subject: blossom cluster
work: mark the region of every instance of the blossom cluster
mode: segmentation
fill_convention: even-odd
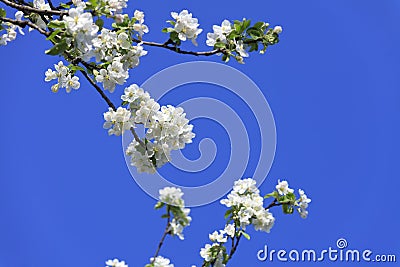
[[[80,86],[79,78],[71,73],[68,67],[66,67],[62,61],[59,61],[58,64],[54,64],[55,71],[51,69],[48,69],[45,73],[45,81],[48,82],[52,80],[57,80],[57,83],[52,86],[51,89],[53,92],[57,92],[61,88],[65,88],[67,93],[70,93],[72,89],[78,89]]]
[[[213,32],[207,33],[207,39],[206,44],[217,49],[220,49],[223,54],[223,60],[227,62],[232,55],[239,63],[244,63],[243,58],[249,57],[249,52],[258,51],[261,44],[263,47],[260,52],[262,54],[264,53],[268,45],[273,45],[279,41],[278,37],[282,30],[282,26],[277,26],[272,29],[270,28],[268,23],[258,22],[251,26],[250,21],[245,19],[241,21],[236,20],[232,23],[225,19],[220,26],[218,25],[213,25]]]
[[[170,27],[163,30],[170,33],[170,39],[178,44],[182,41],[191,40],[194,45],[197,45],[196,38],[203,30],[197,27],[199,27],[198,19],[193,17],[192,14],[187,11],[189,10],[182,10],[179,14],[176,12],[171,12],[171,16],[175,21],[167,21],[174,27],[172,28]]]
[[[260,192],[256,185],[256,181],[250,178],[235,181],[232,191],[228,194],[227,198],[220,201],[222,204],[231,209],[231,218],[241,229],[245,230],[248,225],[252,224],[257,231],[263,231],[269,233],[274,224],[275,219],[271,213],[263,207],[264,199],[261,195],[260,197]]]
[[[189,215],[190,210],[189,208],[185,208],[185,204],[183,198],[182,200],[183,193],[180,188],[170,187],[165,187],[159,191],[159,201],[156,205],[156,209],[159,209],[165,205],[167,205],[167,216],[170,216],[170,212],[173,217],[169,224],[168,229],[169,233],[173,236],[178,236],[180,240],[184,240],[183,229],[189,225],[192,219]]]
[[[79,57],[86,62],[90,62],[93,58],[99,64],[91,70],[94,76],[95,81],[103,84],[104,90],[108,90],[112,93],[115,89],[116,85],[123,85],[129,77],[129,70],[139,65],[139,58],[147,54],[141,44],[133,45],[131,34],[136,31],[139,37],[148,32],[148,28],[144,23],[144,13],[138,10],[134,11],[134,17],[130,20],[128,15],[121,14],[122,10],[126,5],[126,0],[108,0],[100,2],[95,8],[92,2],[87,2],[77,0],[73,1],[75,7],[68,9],[68,15],[62,16],[62,20],[53,20],[47,26],[56,30],[58,37],[52,35],[47,38],[56,44],[50,49],[45,52],[52,55],[60,54],[66,51]],[[104,23],[100,18],[95,21],[91,11],[94,9],[101,14],[108,15],[114,15],[116,23],[113,24],[114,30],[103,28]],[[48,5],[41,0],[36,0],[36,5],[46,10]],[[37,25],[41,25],[41,21],[37,20]],[[119,30],[121,26],[125,30]],[[98,6],[102,6],[98,11]]]
[[[108,111],[103,114],[105,122],[103,125],[103,129],[108,129],[108,133],[109,135],[113,135],[120,136],[125,130],[129,130],[130,128],[134,126],[130,120],[131,114],[129,111],[121,107],[117,107],[119,108],[115,111],[111,108],[110,107]]]
[[[273,197],[282,204],[283,209],[285,213],[293,213],[294,210],[293,207],[297,207],[297,210],[302,218],[307,218],[308,214],[307,207],[308,209],[308,205],[311,201],[302,189],[298,189],[299,195],[298,200],[294,194],[294,189],[289,188],[289,185],[287,181],[282,181],[278,180],[278,184],[276,186],[276,191],[272,192],[265,197]]]
[[[141,140],[134,139],[129,145],[126,150],[126,154],[131,157],[131,165],[136,167],[139,172],[155,173],[156,169],[161,167],[169,161],[171,152],[173,150],[183,149],[187,143],[191,143],[195,135],[192,131],[193,127],[189,122],[182,108],[169,105],[161,107],[150,95],[137,85],[133,84],[125,89],[121,98],[129,111],[132,115],[123,123],[128,123],[128,119],[133,127],[136,124],[142,124],[147,129],[145,137]]]

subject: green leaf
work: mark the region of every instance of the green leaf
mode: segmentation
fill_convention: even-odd
[[[70,70],[75,71],[79,71],[77,70],[81,71],[85,71],[83,70],[85,69],[79,66],[74,65],[70,65],[68,66]]]
[[[162,31],[163,33],[167,33],[168,32],[168,28],[163,28]]]
[[[163,218],[168,218],[170,216],[168,214],[164,214],[160,217]]]
[[[265,199],[268,198],[272,197],[277,198],[278,198],[278,192],[277,191],[273,191],[273,192],[268,194],[264,196]]]
[[[246,30],[247,34],[249,34],[253,39],[257,39],[263,36],[263,32],[256,28],[252,27]]]
[[[230,218],[231,213],[232,215],[232,210],[230,209],[226,211],[224,217],[226,220],[229,216]]]
[[[57,28],[64,29],[65,27],[65,23],[63,21],[53,20],[54,21],[50,21],[47,26],[50,28],[54,28],[53,29]]]
[[[164,207],[165,203],[161,202],[157,202],[154,208],[157,209],[162,209],[160,208]]]
[[[97,19],[95,23],[99,28],[100,31],[102,29],[104,25],[104,21],[100,18],[98,19]]]
[[[60,34],[61,30],[62,29],[58,29],[54,31],[45,39],[47,40],[54,41],[54,37],[56,37],[59,32]]]
[[[70,7],[70,5],[63,3],[61,3],[60,6],[65,9],[69,9]]]
[[[216,44],[215,42],[214,48],[225,48],[226,46],[226,44],[221,42],[217,42]]]
[[[243,232],[241,232],[244,237],[248,240],[250,240],[250,235],[242,231]]]
[[[66,42],[64,38],[63,40],[55,45],[50,49],[45,51],[46,54],[51,55],[58,55],[62,53],[68,48],[68,44]]]
[[[250,20],[244,20],[243,23],[242,29],[244,30],[250,26],[251,22]]]
[[[121,106],[127,105],[129,102],[127,101],[123,101],[121,104]],[[147,140],[146,138],[145,140]]]
[[[0,9],[0,17],[6,17],[6,13],[5,9],[1,8]]]
[[[262,29],[262,27],[263,27],[265,23],[263,22],[258,22],[254,24],[253,27],[258,29]]]

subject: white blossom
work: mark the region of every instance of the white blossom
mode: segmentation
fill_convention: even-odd
[[[302,189],[299,189],[299,193],[300,197],[298,201],[298,207],[299,205],[298,212],[299,212],[301,217],[305,219],[308,215],[308,211],[306,210],[308,207],[308,205],[311,201],[311,199],[309,199]]]
[[[111,12],[111,14],[118,14],[122,13],[122,9],[127,7],[127,4],[128,0],[105,0],[106,4]]]
[[[209,234],[209,239],[213,242],[223,243],[227,242],[227,237],[225,236],[225,232],[220,230],[220,232],[215,231],[211,234]]]
[[[184,206],[184,202],[182,198],[183,194],[183,193],[180,188],[172,187],[166,187],[164,188],[159,190],[159,197],[160,201],[169,205],[180,207]]]
[[[124,262],[126,261],[120,261],[116,258],[112,260],[108,260],[105,262],[106,266],[107,267],[128,267],[128,265]]]
[[[67,31],[74,37],[75,43],[76,48],[85,54],[92,50],[92,40],[97,37],[97,33],[100,27],[94,24],[91,12],[84,12],[84,6],[78,6],[80,7],[68,9],[68,15],[63,17],[63,21],[65,22]]]
[[[24,15],[25,14],[21,11],[17,11],[15,14],[15,18],[18,20],[22,20],[22,19]],[[16,27],[21,35],[24,35],[24,32],[23,32],[21,27],[20,26],[16,26]]]
[[[289,193],[293,193],[294,191],[294,190],[289,188],[288,186],[288,182],[286,181],[282,181],[278,180],[278,185],[276,187],[277,190],[280,195],[285,195]]]
[[[232,31],[231,24],[228,20],[225,19],[222,23],[221,26],[215,25],[213,25],[213,33],[207,33],[207,39],[206,44],[213,47],[217,41],[218,42],[226,43],[227,39],[226,38],[227,35]]]
[[[263,231],[269,233],[274,224],[275,220],[275,219],[271,213],[267,210],[266,210],[263,209],[256,212],[255,217],[252,222],[253,226],[254,226],[255,230],[259,231]]]
[[[145,33],[148,33],[149,31],[148,27],[144,24],[144,16],[145,16],[143,12],[138,10],[135,10],[134,15],[135,20],[136,18],[136,22],[133,26],[133,28],[137,33],[138,31],[139,36],[141,36]]]
[[[126,80],[129,76],[129,73],[123,68],[123,64],[120,62],[121,58],[117,57],[118,58],[114,58],[113,62],[107,66],[107,69],[102,69],[96,73],[95,74],[95,78],[97,82],[99,82],[103,83],[103,86],[105,90],[109,90],[111,93],[114,92],[116,84],[118,84],[122,85]]]
[[[260,192],[256,186],[256,181],[250,178],[235,181],[232,191],[228,194],[227,198],[220,201],[221,203],[234,211],[235,212],[231,215],[238,220],[242,229],[246,229],[246,227],[252,223],[256,230],[259,230],[269,232],[272,227],[274,223],[274,219],[271,213],[263,208],[263,204],[264,198],[260,196]]]
[[[150,258],[150,262],[153,262],[153,266],[156,267],[174,267],[174,265],[170,263],[170,260],[161,256],[158,256],[154,259],[155,258]],[[154,260],[154,262],[152,261]]]
[[[233,238],[235,234],[236,230],[234,224],[227,224],[224,229],[224,232],[229,236]]]
[[[202,29],[199,29],[198,19],[197,18],[193,18],[191,13],[190,13],[186,10],[182,10],[179,14],[175,12],[171,12],[171,16],[175,19],[175,23],[174,28],[170,28],[170,30],[172,30],[178,33],[178,38],[182,41],[186,41],[187,39],[192,40],[193,44],[197,45],[196,40],[197,36],[202,32]]]
[[[283,30],[281,26],[275,26],[273,30],[274,33],[278,34],[282,33]]]
[[[113,135],[120,136],[125,130],[129,130],[133,125],[130,119],[131,117],[131,112],[126,109],[122,107],[117,107],[119,108],[115,111],[111,108],[110,107],[108,111],[103,114],[105,122],[103,125],[104,130],[105,129],[109,129],[108,132],[109,135]]]
[[[54,72],[52,69],[48,69],[45,73],[45,81],[48,82],[55,79],[57,80],[57,83],[52,86],[51,88],[53,92],[57,92],[61,88],[66,88],[66,92],[69,93],[71,92],[71,89],[79,89],[80,85],[78,77],[70,74],[69,71],[68,67],[65,66],[62,61],[59,61],[58,64],[54,64],[55,70]]]
[[[121,97],[122,101],[127,104],[132,115],[132,120],[137,124],[143,124],[146,130],[145,139],[141,142],[146,144],[145,147],[135,140],[131,142],[126,152],[131,158],[131,165],[137,167],[139,172],[144,172],[154,173],[156,168],[160,168],[170,160],[170,155],[172,150],[183,149],[187,143],[191,143],[195,135],[192,131],[193,127],[189,122],[182,108],[176,108],[170,105],[161,107],[150,95],[137,85],[134,84],[124,89],[124,93]]]
[[[242,40],[238,40],[240,41],[236,41],[235,44],[236,48],[235,49],[238,54],[242,57],[249,57],[249,55],[247,51],[245,50],[245,46]]]

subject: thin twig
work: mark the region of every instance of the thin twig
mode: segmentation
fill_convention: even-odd
[[[64,11],[52,10],[43,10],[35,8],[30,6],[17,4],[7,0],[0,0],[0,2],[2,2],[8,6],[9,6],[21,11],[32,12],[39,14],[47,15],[51,16],[52,15],[63,15],[68,14],[68,13]]]
[[[228,260],[230,260],[233,256],[236,251],[237,248],[239,244],[239,242],[241,238],[242,234],[240,234],[236,239],[236,243],[234,245],[231,249],[230,253],[228,257]]]
[[[162,246],[166,237],[170,232],[170,222],[171,216],[170,211],[167,205],[167,222],[165,230],[158,245],[157,249],[155,253],[151,262],[152,265],[155,262],[156,258],[157,257]]]
[[[109,107],[116,111],[116,107],[115,106],[112,102],[105,94],[103,91],[94,81],[85,71],[80,70],[80,71],[83,75],[96,90],[102,97],[107,103]]]
[[[178,47],[173,46],[169,46],[170,42],[160,43],[144,41],[136,39],[133,38],[133,42],[149,46],[164,48],[180,54],[186,54],[198,56],[209,56],[214,55],[220,53],[226,53],[224,50],[220,49],[216,49],[209,51],[202,51],[198,52],[192,51],[188,51],[182,50]]]

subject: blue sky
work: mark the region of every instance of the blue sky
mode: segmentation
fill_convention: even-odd
[[[398,49],[400,38],[400,5],[397,0],[385,1],[318,1],[266,1],[240,2],[207,0],[195,2],[151,0],[132,2],[127,10],[142,9],[146,14],[146,23],[150,29],[147,40],[164,42],[166,36],[160,32],[171,12],[187,8],[196,16],[205,32],[210,31],[213,24],[220,24],[223,19],[240,19],[245,17],[254,21],[263,20],[284,26],[280,44],[270,48],[264,56],[253,54],[243,66],[234,62],[228,63],[246,74],[260,87],[274,114],[277,132],[276,154],[270,173],[259,189],[266,193],[272,190],[278,179],[287,179],[293,188],[304,188],[312,200],[309,219],[303,220],[297,216],[285,216],[275,209],[276,223],[270,234],[251,231],[252,241],[243,241],[230,266],[265,266],[273,263],[257,261],[256,253],[266,245],[274,249],[324,249],[335,246],[337,238],[345,238],[352,249],[371,249],[377,254],[398,254],[400,217],[397,211],[399,178],[400,90],[400,53]],[[102,128],[102,114],[107,108],[93,88],[83,81],[80,89],[68,95],[64,92],[53,94],[44,80],[44,72],[60,59],[43,54],[50,45],[35,32],[0,48],[2,103],[0,109],[3,119],[0,137],[0,236],[0,267],[103,266],[106,259],[116,257],[126,260],[130,266],[144,266],[155,251],[165,223],[160,217],[161,212],[153,210],[155,202],[136,185],[125,165],[120,138],[108,136]],[[176,267],[202,263],[198,251],[207,242],[209,233],[223,226],[225,209],[217,202],[192,210],[193,223],[186,231],[184,242],[169,237],[160,254],[171,259]],[[202,58],[180,55],[159,49],[148,48],[149,54],[142,58],[141,65],[130,73],[129,83],[142,83],[153,74],[174,64],[198,60],[221,61],[218,57]],[[201,120],[194,126],[198,137],[212,135],[223,152],[229,148],[221,128]],[[323,262],[325,266],[360,266],[364,263]],[[273,262],[274,266],[312,266],[317,263],[285,263]],[[227,163],[221,157],[213,167],[217,172]],[[185,153],[195,159],[198,151],[194,145]],[[198,39],[200,49],[206,49],[204,32]],[[110,97],[117,102],[122,91],[121,87]],[[173,181],[183,184],[192,183],[176,176]],[[196,175],[196,179],[209,182],[211,178]],[[209,87],[199,86],[197,90],[206,93]],[[164,101],[178,101],[179,96]]]

